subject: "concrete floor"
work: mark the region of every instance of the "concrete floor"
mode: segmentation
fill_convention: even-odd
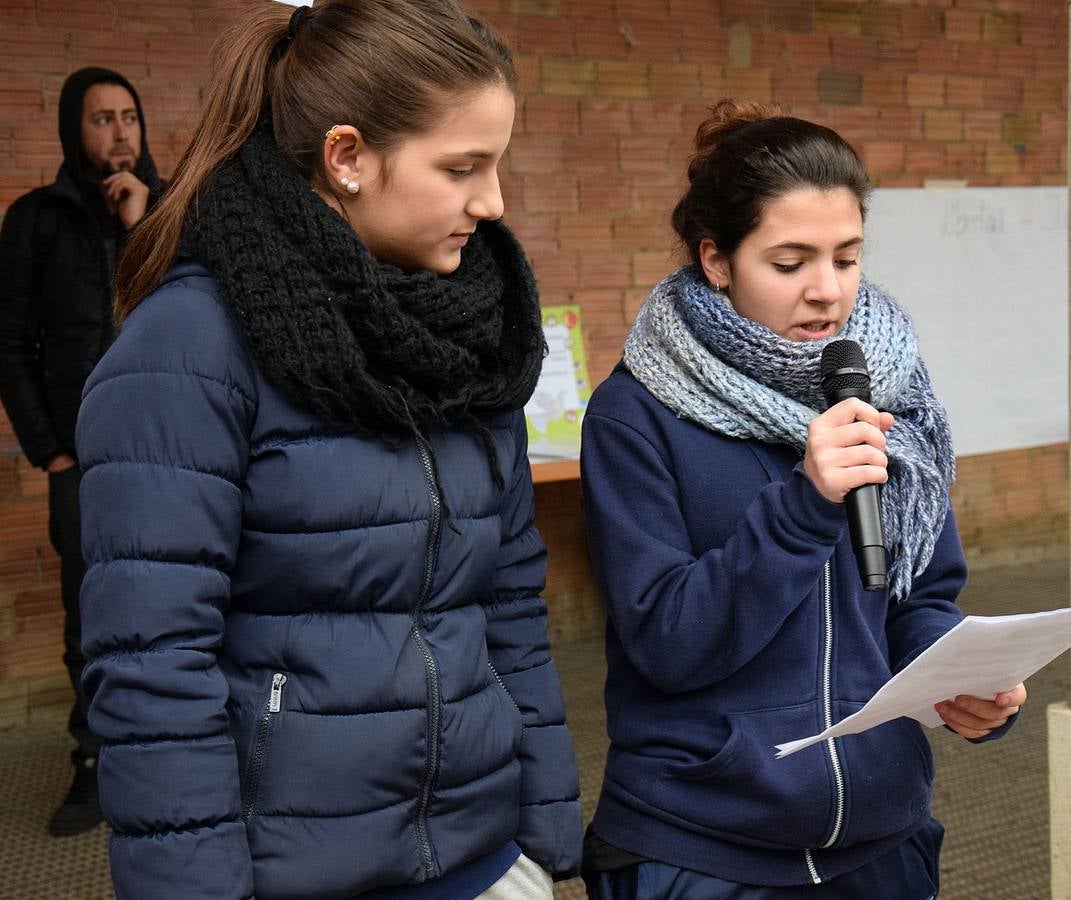
[[[1071,697],[1071,664],[1064,656],[1029,681],[1030,699],[1017,727],[1004,740],[983,746],[972,746],[939,729],[930,734],[938,769],[936,813],[948,829],[942,857],[942,900],[1042,900],[1049,897],[1047,750],[1045,728],[1047,704]],[[113,897],[107,873],[105,826],[76,838],[52,839],[45,831],[49,814],[67,790],[69,748],[62,710],[52,709],[27,726],[0,732],[0,781],[5,796],[0,808],[0,895],[7,900],[109,900]],[[606,742],[601,697],[604,668],[601,641],[558,645],[555,652],[565,691],[571,726],[580,766],[585,817],[589,819],[598,793]],[[1068,606],[1068,560],[1061,559],[975,572],[960,602],[969,614],[996,615]],[[555,900],[584,898],[582,882],[575,880],[557,885]]]

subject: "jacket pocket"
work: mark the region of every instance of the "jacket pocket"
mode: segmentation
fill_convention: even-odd
[[[266,700],[255,723],[255,730],[247,762],[242,794],[242,819],[248,824],[256,814],[259,789],[261,778],[267,764],[267,759],[274,722],[282,710],[282,701],[283,689],[288,677],[282,673],[274,673]]]
[[[665,810],[692,823],[698,831],[775,848],[801,848],[817,846],[829,836],[836,814],[836,790],[831,765],[823,743],[779,760],[775,758],[775,744],[821,731],[818,705],[812,702],[793,706],[731,713],[727,717],[730,733],[722,747],[711,758],[666,764],[660,789]]]
[[[934,766],[931,749],[920,725],[910,718],[900,717],[863,732],[838,739],[847,787],[846,796],[847,803],[843,842],[852,843],[880,838],[909,827],[929,810],[932,798]],[[864,703],[843,701],[837,704],[838,721],[863,708]]]
[[[524,728],[523,717],[519,706],[507,687],[504,681],[497,671],[488,657],[488,666],[495,680],[511,706],[516,720],[516,725],[513,744],[514,750],[514,756],[518,752],[522,741]]]

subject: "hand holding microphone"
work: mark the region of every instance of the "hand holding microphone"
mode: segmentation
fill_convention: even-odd
[[[827,345],[823,352],[821,366],[823,390],[830,408],[810,422],[803,468],[818,491],[829,501],[846,503],[851,537],[864,587],[868,590],[883,590],[886,585],[885,543],[881,523],[879,485],[888,480],[885,433],[895,423],[892,415],[875,409],[870,403],[870,379],[862,349],[854,341],[840,340]]]

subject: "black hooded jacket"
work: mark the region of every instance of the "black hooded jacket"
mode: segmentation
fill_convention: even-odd
[[[108,214],[101,186],[86,177],[81,140],[81,120],[84,95],[91,86],[102,82],[120,84],[133,96],[141,125],[140,159],[133,174],[150,188],[150,205],[161,191],[161,183],[148,150],[141,100],[132,85],[114,71],[93,67],[77,71],[65,80],[59,102],[59,134],[65,158],[53,183],[22,196],[9,207],[0,232],[0,397],[23,451],[33,465],[42,467],[58,454],[74,454],[74,429],[84,381],[114,337],[113,312],[115,258],[126,233],[117,218]]]

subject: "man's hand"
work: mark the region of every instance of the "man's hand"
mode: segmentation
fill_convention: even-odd
[[[944,701],[935,705],[936,710],[946,725],[958,734],[966,738],[973,739],[984,737],[994,730],[1004,725],[1010,717],[1017,713],[1027,697],[1027,692],[1024,684],[1020,683],[1009,691],[1000,693],[992,700],[965,695],[959,695],[951,701]]]
[[[138,223],[145,214],[149,196],[149,187],[136,178],[133,173],[123,170],[103,179],[102,186],[110,208],[117,214],[124,228],[128,230]]]
[[[58,473],[74,467],[76,464],[76,460],[68,454],[58,454],[49,460],[45,467],[45,471],[49,473]]]

